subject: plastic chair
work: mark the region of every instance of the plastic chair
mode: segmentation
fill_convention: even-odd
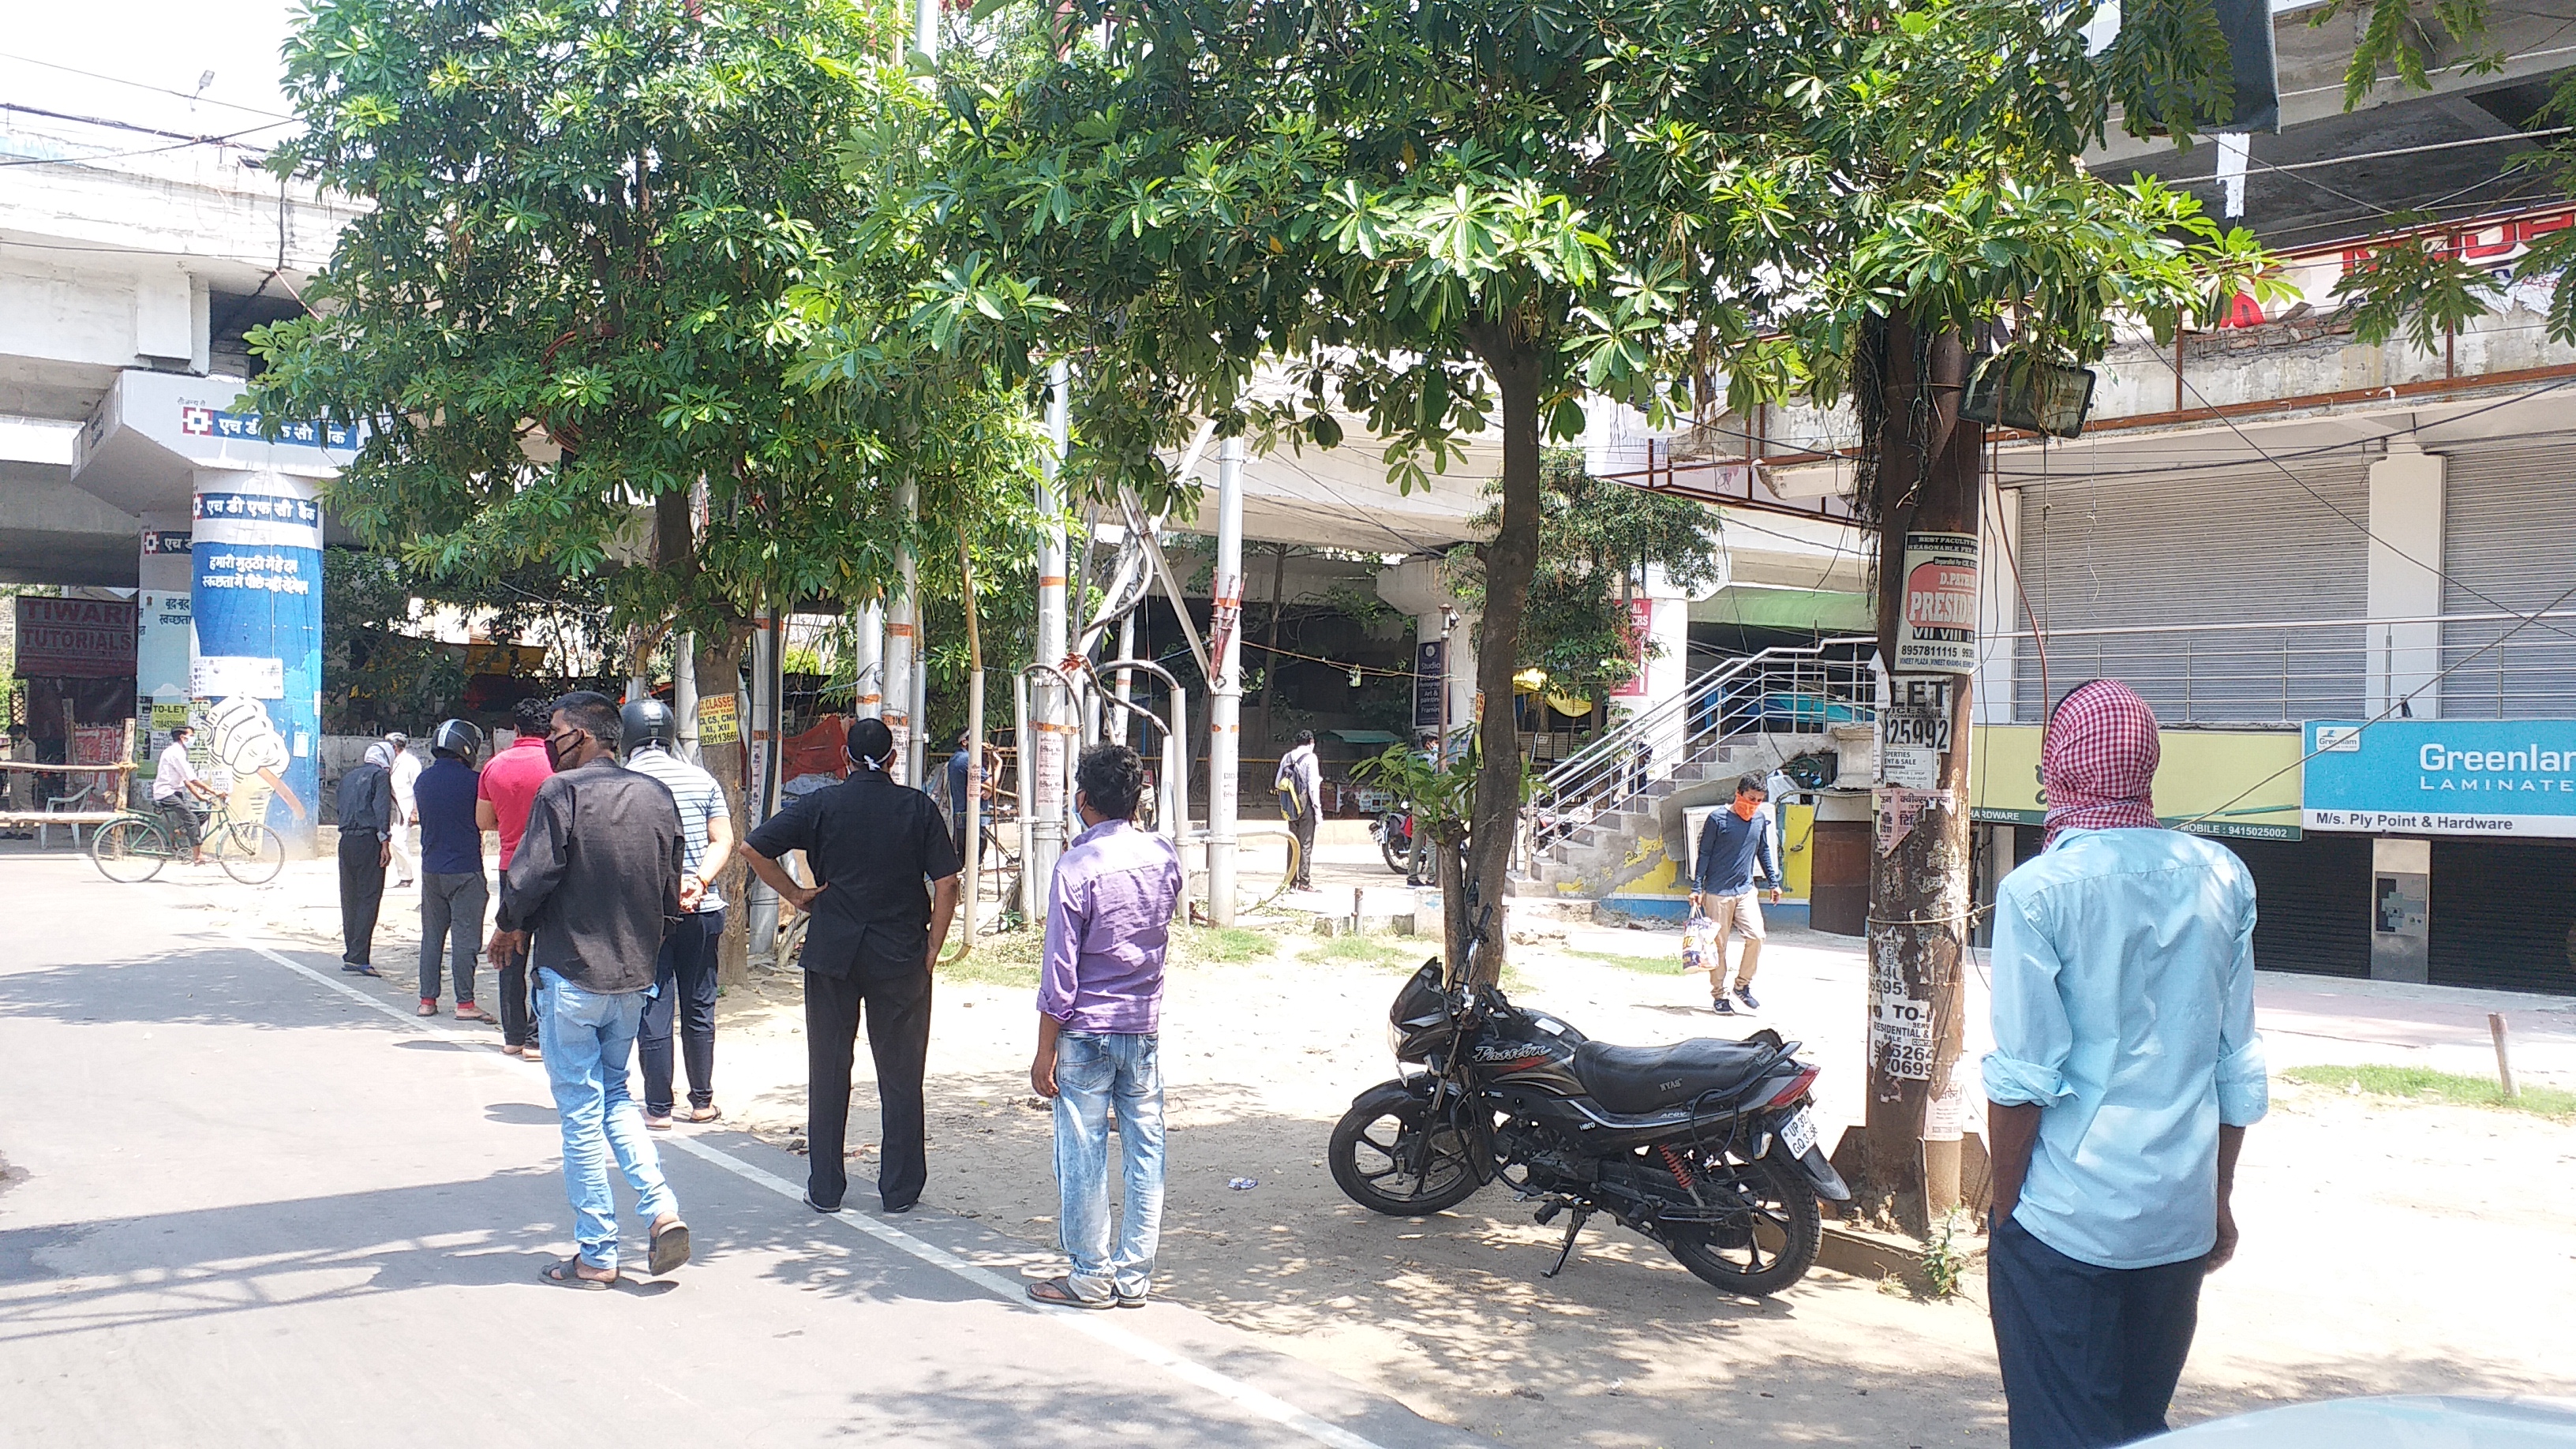
[[[94,781],[67,795],[48,797],[46,804],[46,813],[55,813],[66,807],[80,807],[97,791],[98,785]],[[38,828],[39,849],[49,846],[49,834],[51,826],[40,824]],[[73,835],[73,847],[77,850],[81,844],[81,826],[77,823],[66,825]]]

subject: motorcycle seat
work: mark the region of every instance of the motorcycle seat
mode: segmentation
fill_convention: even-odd
[[[1587,1041],[1577,1047],[1573,1063],[1574,1073],[1594,1099],[1613,1113],[1639,1114],[1690,1101],[1705,1094],[1729,1095],[1753,1083],[1777,1057],[1777,1048],[1764,1042],[1715,1039],[1695,1039],[1658,1047],[1625,1047]]]

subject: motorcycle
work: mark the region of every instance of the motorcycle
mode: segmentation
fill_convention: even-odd
[[[1408,811],[1392,810],[1383,813],[1371,824],[1371,834],[1380,846],[1382,857],[1389,868],[1398,873],[1409,872],[1413,845],[1413,819]]]
[[[1354,1202],[1385,1215],[1416,1217],[1453,1207],[1496,1180],[1525,1200],[1537,1200],[1540,1225],[1572,1212],[1549,1278],[1563,1270],[1588,1219],[1599,1212],[1661,1244],[1694,1275],[1728,1292],[1764,1297],[1790,1287],[1812,1266],[1821,1242],[1821,1200],[1849,1201],[1851,1193],[1820,1149],[1810,1093],[1820,1071],[1796,1058],[1798,1045],[1765,1028],[1746,1040],[1698,1039],[1660,1047],[1621,1047],[1591,1041],[1568,1022],[1515,1005],[1493,984],[1452,982],[1433,957],[1400,989],[1390,1014],[1392,1044],[1400,1063],[1422,1069],[1361,1092],[1332,1132],[1328,1156],[1335,1182]]]

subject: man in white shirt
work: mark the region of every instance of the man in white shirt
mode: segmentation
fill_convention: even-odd
[[[1320,801],[1320,767],[1313,730],[1300,730],[1293,748],[1280,758],[1274,777],[1274,789],[1278,792],[1282,810],[1298,846],[1297,870],[1293,889],[1313,890],[1312,872]]]
[[[193,864],[203,864],[202,841],[198,813],[191,801],[199,798],[212,803],[222,798],[194,769],[187,752],[195,730],[185,723],[174,728],[156,766],[152,798],[173,841],[186,843],[191,849]]]
[[[417,853],[411,842],[411,832],[420,822],[414,786],[424,765],[412,751],[407,734],[397,730],[384,737],[394,756],[390,772],[394,807],[393,830],[390,845],[392,859],[398,872],[397,886],[407,887],[413,884],[417,871]]]
[[[656,986],[645,1006],[636,1038],[636,1054],[644,1076],[644,1125],[653,1130],[670,1130],[675,1114],[673,1043],[675,1029],[690,1088],[687,1121],[704,1124],[722,1116],[714,1102],[713,1073],[719,947],[725,928],[725,901],[715,886],[736,845],[729,803],[713,776],[676,754],[677,720],[669,706],[647,698],[624,705],[620,715],[628,768],[658,780],[670,791],[679,813],[684,854],[680,918],[666,929],[656,966]]]

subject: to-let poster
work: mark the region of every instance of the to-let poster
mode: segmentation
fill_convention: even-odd
[[[1907,533],[1905,540],[1901,600],[1893,672],[1972,673],[1976,666],[1976,633],[1978,602],[1978,540],[1974,535],[1949,533]]]

